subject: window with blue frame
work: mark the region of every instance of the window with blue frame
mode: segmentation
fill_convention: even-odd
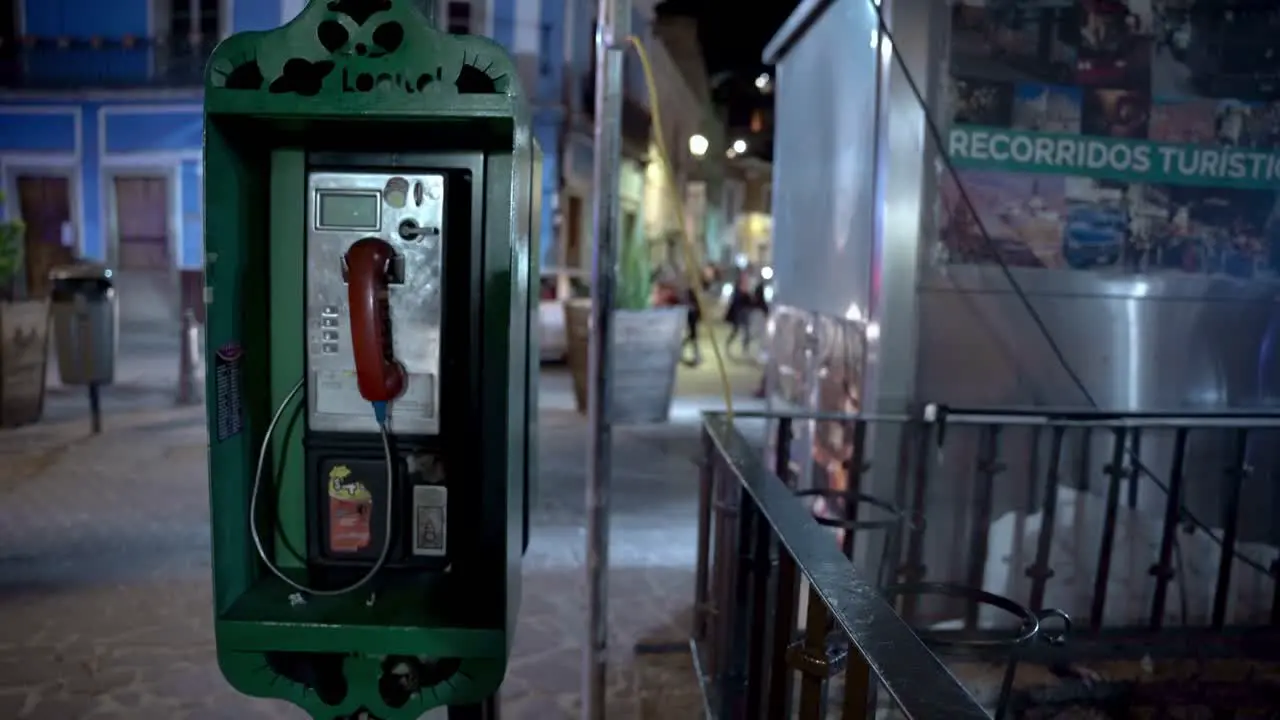
[[[157,14],[163,17],[164,23],[157,23],[157,27],[164,28],[167,32],[166,39],[172,42],[198,44],[215,41],[223,35],[224,28],[220,0],[158,0]]]

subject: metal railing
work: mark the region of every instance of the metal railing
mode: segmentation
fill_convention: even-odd
[[[880,684],[907,718],[957,720],[988,718],[986,713],[882,597],[876,584],[861,575],[778,476],[765,468],[756,451],[724,416],[707,416],[703,431],[705,456],[700,499],[694,640],[694,655],[708,700],[708,715],[721,718],[782,718],[791,717],[793,672],[800,671],[799,711],[802,719],[825,717],[825,685],[839,672],[844,671],[843,720],[866,717],[873,700],[872,682]],[[796,642],[800,576],[808,582],[806,620],[802,640]],[[837,629],[848,640],[845,649],[832,646],[829,627]]]
[[[737,420],[764,419],[771,425],[769,459],[720,414],[705,418],[693,643],[710,715],[721,718],[793,718],[795,673],[800,676],[799,718],[827,717],[832,693],[842,686],[841,718],[871,717],[877,684],[902,716],[914,718],[986,717],[984,710],[938,657],[956,647],[1006,666],[983,700],[997,718],[1027,708],[1029,694],[1013,688],[1019,662],[1032,658],[1187,656],[1213,644],[1218,655],[1280,661],[1280,549],[1247,527],[1244,497],[1270,505],[1280,500],[1272,479],[1280,468],[1280,414],[1113,414],[1045,409],[960,410],[929,406],[915,416],[877,417],[842,414],[737,413]],[[797,448],[841,472],[798,487],[813,472],[794,460]],[[1217,566],[1197,570],[1184,560],[1198,537]],[[1220,490],[1214,515],[1193,510],[1207,489]],[[1187,591],[1203,585],[1213,590],[1195,609]],[[1136,539],[1136,523],[1145,523],[1152,550]],[[807,586],[807,617],[801,618],[801,576]],[[1060,549],[1066,540],[1079,546],[1071,554]],[[1086,578],[1077,590],[1064,577]],[[1126,559],[1138,575],[1124,577]],[[1083,619],[1071,629],[1070,613]],[[1004,557],[1004,575],[993,571]]]

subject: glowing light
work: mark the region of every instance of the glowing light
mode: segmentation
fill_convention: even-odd
[[[709,140],[704,136],[700,134],[695,134],[690,137],[688,143],[689,149],[692,155],[696,157],[704,157],[709,148]]]
[[[746,153],[748,147],[746,141],[742,139],[738,139],[733,142],[732,148],[736,153],[741,154]]]

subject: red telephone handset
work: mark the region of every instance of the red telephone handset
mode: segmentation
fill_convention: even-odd
[[[388,297],[388,287],[395,251],[389,243],[374,237],[366,237],[352,244],[344,259],[348,287],[351,333],[359,393],[369,402],[390,402],[404,391],[407,379],[403,366],[395,359],[392,351]]]

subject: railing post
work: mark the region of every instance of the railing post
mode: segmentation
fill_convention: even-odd
[[[860,419],[853,422],[851,454],[846,464],[847,485],[845,489],[844,508],[844,519],[852,523],[857,521],[861,505],[856,498],[861,491],[862,477],[866,469],[865,451],[867,423]],[[842,532],[842,548],[846,557],[853,561],[856,531],[845,528]]]
[[[1181,500],[1188,432],[1187,428],[1178,428],[1175,433],[1173,452],[1171,461],[1165,512],[1157,563],[1150,568],[1149,572],[1155,579],[1155,586],[1149,623],[1152,629],[1160,629],[1163,624],[1168,586],[1170,579],[1174,576],[1173,565],[1173,555],[1176,539],[1176,534],[1181,517]]]
[[[1055,426],[1052,431],[1049,459],[1046,475],[1045,494],[1043,500],[1043,512],[1040,530],[1037,539],[1036,555],[1034,564],[1026,570],[1026,575],[1033,581],[1030,596],[1030,609],[1034,611],[1042,610],[1047,582],[1054,574],[1049,564],[1056,518],[1058,489],[1060,484],[1060,470],[1065,433],[1065,427]]]
[[[1127,476],[1129,481],[1127,503],[1129,508],[1136,510],[1138,506],[1139,496],[1139,483],[1142,471],[1141,466],[1142,428],[1134,428],[1130,434],[1131,438],[1129,452],[1129,472]]]
[[[933,463],[933,424],[924,420],[908,423],[908,428],[915,428],[918,433],[913,487],[909,505],[903,505],[910,523],[903,523],[902,532],[907,534],[906,551],[906,560],[895,582],[904,583],[914,583],[922,581],[926,572],[924,561],[924,512],[930,475]],[[912,595],[901,599],[901,616],[909,623],[915,622],[919,600]]]
[[[774,462],[774,472],[787,486],[792,487],[790,466],[791,458],[791,444],[794,438],[792,418],[788,417],[779,418],[777,431],[775,435]]]
[[[751,654],[755,638],[761,635],[752,624],[754,613],[752,589],[756,525],[761,518],[759,511],[749,493],[742,492],[738,503],[737,526],[736,561],[733,576],[733,598],[722,606],[728,622],[721,626],[731,628],[731,632],[723,635],[719,643],[729,653],[719,675],[721,718],[741,718],[750,696],[760,689],[749,687],[748,680],[753,658]]]
[[[702,452],[699,476],[695,579],[695,595],[693,625],[693,637],[699,643],[706,642],[708,635],[708,616],[710,609],[710,541],[716,456],[713,442],[709,432],[704,423],[701,430],[701,442]]]
[[[993,508],[994,485],[996,477],[1005,469],[999,460],[1001,430],[998,426],[988,425],[982,428],[980,444],[976,465],[974,495],[971,510],[969,563],[967,578],[968,585],[979,590],[983,587],[985,577],[987,556],[989,552],[989,537]],[[979,606],[975,603],[969,603],[965,609],[965,629],[977,629],[979,618]]]
[[[1116,532],[1116,526],[1120,500],[1121,485],[1126,475],[1125,457],[1126,443],[1126,430],[1122,428],[1114,429],[1112,457],[1104,472],[1108,477],[1108,482],[1103,530],[1100,546],[1091,608],[1090,621],[1091,629],[1096,632],[1102,627],[1110,569]]]
[[[1247,463],[1248,429],[1239,429],[1236,433],[1236,445],[1232,464],[1226,469],[1227,491],[1224,499],[1223,532],[1219,567],[1212,611],[1212,628],[1219,631],[1224,627],[1229,597],[1232,568],[1235,560],[1239,526],[1239,514],[1243,484],[1249,474]]]
[[[786,549],[779,547],[776,580],[774,587],[775,591],[771,648],[771,667],[768,678],[767,718],[789,718],[791,714],[792,698],[792,667],[788,659],[788,652],[794,640],[799,589],[797,569],[794,559]]]
[[[1280,627],[1280,557],[1277,557],[1269,566],[1270,575],[1273,581],[1273,596],[1270,617],[1270,622],[1273,627]]]
[[[735,532],[742,490],[736,483],[716,482],[712,491],[714,538],[712,554],[710,603],[711,629],[709,640],[710,651],[707,672],[718,681],[723,675],[725,667],[727,647],[732,638],[733,628],[733,610],[731,604],[736,565],[734,561],[737,551]]]
[[[875,715],[874,709],[870,707],[873,695],[871,672],[869,665],[856,646],[850,643],[846,661],[844,695],[842,706],[842,720],[864,720]]]
[[[765,717],[763,713],[769,667],[768,649],[771,636],[770,630],[769,599],[772,567],[771,556],[774,546],[772,530],[754,502],[750,502],[750,555],[748,567],[751,575],[750,624],[743,628],[744,633],[749,639],[746,658],[747,670],[745,691],[747,695],[745,717],[754,720]]]
[[[828,611],[816,589],[810,584],[808,595],[805,633],[802,645],[792,646],[790,654],[791,663],[801,674],[801,683],[799,720],[818,720],[825,717],[823,687],[829,678],[830,668],[827,651],[827,625]]]

